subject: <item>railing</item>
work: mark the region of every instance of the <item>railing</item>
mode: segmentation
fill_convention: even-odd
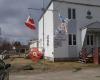
[[[87,49],[85,48],[83,49],[82,50],[79,55],[80,59],[81,62],[86,63],[89,61],[93,60],[93,48],[90,49],[92,50],[87,51]]]

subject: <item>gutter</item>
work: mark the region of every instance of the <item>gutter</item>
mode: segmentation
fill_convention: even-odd
[[[46,6],[46,10],[45,8],[39,20],[41,19],[48,9],[52,2],[56,2],[63,3],[71,4],[80,5],[93,7],[100,7],[100,5],[96,5],[84,3],[74,2],[61,0],[51,0],[47,7]]]

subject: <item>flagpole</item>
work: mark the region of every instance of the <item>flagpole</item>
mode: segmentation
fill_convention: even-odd
[[[44,38],[44,33],[45,35],[44,30],[44,15],[43,16],[43,35],[42,33],[43,37],[43,51],[42,49],[43,56],[43,66],[44,64],[43,68],[45,71],[45,53],[44,55],[45,51]],[[43,14],[45,10],[44,8],[45,8],[44,4],[44,0],[42,0],[42,6],[44,6],[40,9],[32,8],[27,8],[33,10],[38,10],[36,11],[40,10],[43,11]],[[31,15],[30,11],[29,14],[30,15]]]
[[[44,38],[44,30],[45,32],[44,27],[44,14],[43,17],[43,64],[44,64],[43,68],[45,71],[45,51]],[[44,8],[44,0],[43,1],[43,14],[45,9]]]
[[[42,51],[43,55],[43,64],[44,66],[43,67],[45,71],[45,42],[44,44],[45,38],[44,40],[45,36],[45,26],[44,22],[45,20],[44,15],[42,16],[43,20],[43,35],[42,33],[43,37],[42,36],[43,40],[43,44],[42,42],[43,47]],[[27,8],[32,10],[41,11],[39,10],[43,11],[43,15],[44,14],[45,8],[44,0],[42,0],[42,5],[43,7],[39,9],[35,8]],[[58,10],[47,9],[49,10],[47,11],[56,11],[58,14]]]

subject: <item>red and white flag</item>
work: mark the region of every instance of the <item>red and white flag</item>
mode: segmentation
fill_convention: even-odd
[[[29,28],[33,30],[36,29],[36,26],[34,21],[33,18],[32,19],[29,15],[28,18],[26,22],[25,21],[25,25]]]

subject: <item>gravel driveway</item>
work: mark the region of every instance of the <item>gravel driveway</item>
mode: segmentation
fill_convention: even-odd
[[[10,79],[8,80],[100,80],[100,68],[90,68],[92,69],[88,69],[74,70],[60,71],[56,72],[52,72],[37,74],[28,74],[28,73],[24,75],[25,74],[20,74],[14,73],[16,74],[10,74],[10,78],[9,76]]]

